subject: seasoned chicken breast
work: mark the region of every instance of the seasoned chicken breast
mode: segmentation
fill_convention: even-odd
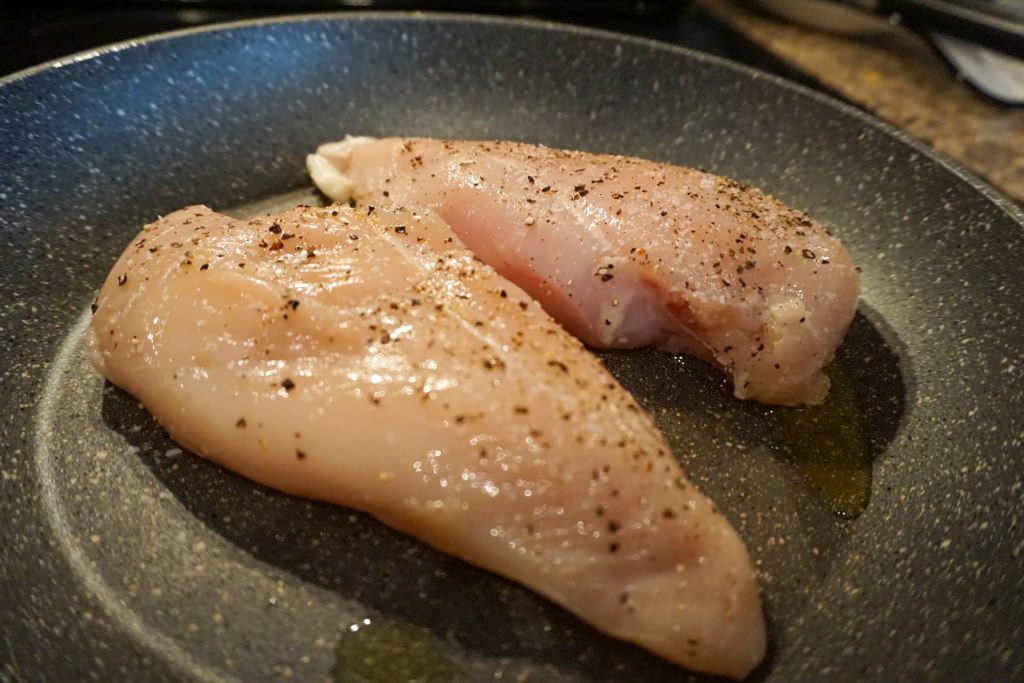
[[[591,355],[521,290],[474,257],[444,222],[429,212],[376,208],[297,209],[278,216],[238,221],[199,206],[178,211],[146,227],[119,259],[101,290],[92,322],[91,356],[100,373],[138,398],[183,447],[264,484],[289,493],[361,509],[447,553],[529,586],[602,630],[693,669],[742,678],[757,664],[765,651],[765,629],[752,565],[742,541],[715,507],[687,481],[650,418]]]
[[[452,141],[411,138],[348,138],[342,142],[322,145],[306,162],[314,182],[332,199],[377,205],[392,202],[435,209],[478,256],[537,299],[565,328],[591,346],[629,348],[651,345],[695,355],[724,369],[733,379],[736,397],[787,405],[820,403],[828,392],[828,379],[821,369],[832,358],[856,311],[859,276],[845,248],[817,222],[756,190],[705,172],[628,157],[564,151],[520,143]]]

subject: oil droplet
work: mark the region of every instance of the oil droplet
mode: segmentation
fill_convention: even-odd
[[[346,631],[336,647],[336,662],[332,672],[332,679],[339,683],[389,683],[393,681],[417,681],[423,683],[440,683],[463,678],[464,672],[449,654],[445,653],[443,644],[427,629],[403,622],[378,618],[374,618],[371,625],[360,625],[359,629]]]
[[[781,448],[813,490],[832,511],[843,518],[854,518],[863,513],[869,501],[872,481],[872,457],[865,416],[857,401],[856,387],[849,375],[837,361],[825,368],[832,384],[828,398],[822,405],[773,411],[770,440]]]

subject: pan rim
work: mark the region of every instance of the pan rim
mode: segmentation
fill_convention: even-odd
[[[684,56],[695,61],[717,65],[775,85],[803,97],[807,97],[878,131],[924,155],[981,194],[1017,224],[1018,229],[1024,230],[1024,210],[1007,196],[976,174],[922,140],[916,138],[871,113],[824,93],[777,75],[722,57],[684,46],[618,32],[540,19],[472,13],[417,11],[334,11],[278,15],[213,23],[200,26],[154,33],[77,52],[29,67],[0,78],[0,90],[15,83],[40,74],[129,49],[198,34],[283,24],[296,24],[319,21],[345,21],[349,23],[414,20],[428,22],[464,24],[484,24],[535,29],[565,34],[575,34],[636,45]]]

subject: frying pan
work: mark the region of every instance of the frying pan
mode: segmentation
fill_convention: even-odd
[[[267,680],[678,680],[689,675],[631,645],[609,639],[523,588],[439,554],[353,511],[279,495],[180,451],[129,396],[103,382],[82,355],[90,304],[112,262],[144,221],[200,201],[238,216],[316,200],[303,173],[303,155],[318,143],[349,133],[501,138],[641,156],[705,168],[761,187],[831,226],[863,269],[861,308],[833,369],[834,400],[818,411],[767,408],[734,401],[722,379],[699,363],[654,352],[605,353],[605,363],[652,413],[690,474],[736,525],[758,565],[770,631],[770,653],[752,680],[1008,680],[1024,674],[1021,625],[1022,479],[1022,214],[988,189],[915,142],[855,110],[773,77],[698,53],[611,34],[533,22],[442,16],[365,14],[242,23],[122,44],[14,75],[0,86],[3,373],[0,479],[0,644],[4,678],[16,680]]]

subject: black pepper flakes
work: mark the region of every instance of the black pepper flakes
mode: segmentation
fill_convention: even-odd
[[[289,392],[295,388],[295,383],[289,378],[287,378],[281,382],[281,386],[287,391]]]
[[[394,231],[399,234],[405,234],[407,230],[406,226],[396,226],[395,228],[394,226]]]
[[[803,257],[809,259],[814,259],[816,256],[814,252],[810,249],[804,248],[802,252]]]
[[[123,286],[127,281],[127,275],[125,274],[120,275],[117,280],[118,286]]]
[[[281,227],[276,223],[275,223],[270,226],[269,226],[268,230],[272,233],[276,234],[280,234],[282,231]]]

